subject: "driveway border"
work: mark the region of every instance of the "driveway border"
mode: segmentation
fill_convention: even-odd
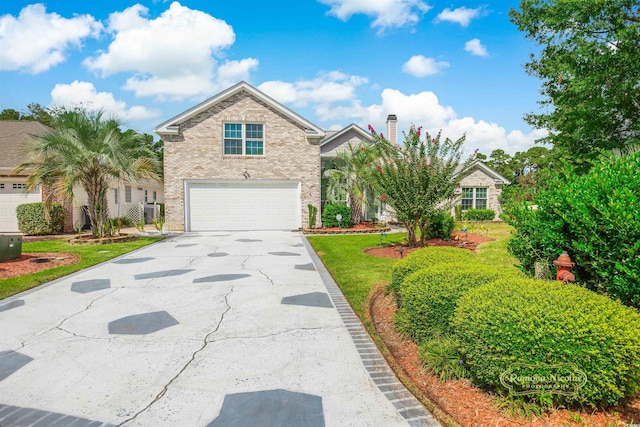
[[[378,388],[392,404],[400,415],[413,427],[437,427],[442,425],[435,418],[411,392],[399,381],[353,310],[331,275],[308,241],[305,235],[301,234],[304,243],[327,289],[335,306],[351,336],[366,370]]]

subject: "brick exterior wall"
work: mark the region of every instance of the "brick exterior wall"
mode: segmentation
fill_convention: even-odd
[[[499,220],[498,216],[502,211],[501,206],[498,199],[502,191],[502,185],[496,185],[495,180],[479,168],[475,167],[461,180],[458,192],[460,195],[462,187],[487,187],[487,208],[495,211],[496,213],[494,220]]]
[[[184,231],[185,200],[184,189],[184,179],[213,179],[244,180],[244,170],[250,174],[250,180],[301,180],[301,224],[307,224],[308,212],[308,203],[320,207],[320,166],[319,139],[308,139],[303,128],[286,116],[243,91],[213,106],[181,124],[179,135],[161,135],[164,142],[165,212],[168,230]],[[223,156],[223,126],[224,122],[245,123],[264,123],[264,156]]]
[[[62,231],[66,233],[74,231],[74,218],[73,203],[70,201],[65,199],[61,196],[59,194],[53,193],[49,187],[43,184],[42,189],[42,200],[45,201],[49,197],[51,197],[52,202],[61,204],[65,213],[63,227]]]

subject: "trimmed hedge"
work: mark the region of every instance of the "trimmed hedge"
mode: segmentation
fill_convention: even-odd
[[[338,204],[328,204],[323,207],[322,212],[322,217],[321,219],[323,227],[334,227],[349,228],[351,225],[351,209],[349,206]],[[337,221],[336,217],[339,213],[342,217],[340,222]]]
[[[19,231],[25,235],[42,235],[57,234],[61,232],[63,228],[65,212],[61,204],[53,203],[50,208],[49,213],[50,219],[46,219],[44,204],[41,202],[18,205],[16,209]]]
[[[509,389],[500,382],[500,374],[513,368],[515,363],[541,365],[568,363],[575,364],[588,380],[574,395],[552,394],[555,403],[567,405],[617,405],[621,399],[635,395],[640,389],[640,315],[637,311],[579,286],[531,279],[503,279],[469,291],[459,300],[452,323],[466,357],[465,363],[471,374],[472,381],[479,386],[487,386],[505,394]],[[527,375],[549,375],[549,367],[530,366]]]
[[[462,213],[462,220],[475,221],[492,221],[495,217],[495,211],[490,209],[469,209]]]
[[[500,278],[509,278],[513,273],[488,265],[458,262],[454,263],[439,264],[417,271],[406,277],[400,290],[403,305],[401,311],[405,311],[409,324],[405,333],[417,343],[434,338],[454,335],[454,331],[450,324],[458,301],[468,290],[494,281]]]
[[[400,291],[404,279],[412,273],[419,270],[441,263],[464,262],[473,262],[475,259],[475,255],[469,251],[463,249],[451,247],[429,247],[412,252],[406,257],[395,264],[392,273],[392,281],[388,289],[392,292],[399,307],[402,307],[402,298]]]

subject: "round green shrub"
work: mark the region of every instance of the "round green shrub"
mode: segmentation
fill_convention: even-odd
[[[465,363],[475,384],[489,387],[505,394],[510,389],[500,382],[500,374],[514,369],[514,363],[531,364],[527,375],[549,375],[549,364],[575,364],[588,380],[574,395],[553,394],[554,401],[559,404],[596,406],[617,404],[621,399],[635,395],[640,389],[640,314],[635,310],[579,286],[531,279],[503,279],[469,291],[459,300],[452,323],[466,358]]]
[[[392,280],[389,289],[393,294],[398,306],[402,307],[402,299],[400,291],[404,279],[413,272],[441,263],[464,262],[473,262],[475,258],[474,254],[464,249],[449,247],[427,247],[413,252],[406,257],[395,264],[392,273]]]
[[[21,233],[25,235],[47,235],[61,233],[63,226],[65,213],[61,204],[57,203],[53,203],[49,210],[49,218],[45,214],[45,207],[41,201],[36,203],[31,203],[18,205],[16,209],[16,214],[18,222],[18,227]]]
[[[447,241],[451,240],[451,234],[455,227],[455,220],[449,212],[443,211],[439,211],[432,217],[428,227],[427,232],[428,238],[441,238]]]
[[[463,220],[472,221],[492,221],[495,217],[495,211],[490,209],[467,209],[462,215]]]
[[[417,343],[439,336],[450,336],[453,332],[450,323],[459,298],[470,289],[492,282],[500,278],[506,278],[512,275],[510,271],[482,264],[456,262],[452,263],[438,264],[417,271],[406,277],[400,290],[403,305],[410,327],[406,332]]]
[[[323,227],[338,227],[347,228],[351,227],[351,208],[348,206],[340,204],[328,204],[323,207],[321,220]],[[341,216],[341,221],[338,221],[336,217],[339,213]]]

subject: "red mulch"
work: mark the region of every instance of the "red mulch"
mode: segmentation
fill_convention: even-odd
[[[17,259],[8,260],[0,262],[0,279],[5,279],[18,276],[34,273],[52,268],[74,264],[80,261],[80,257],[76,255],[68,253],[61,253],[55,252],[53,253],[22,253],[21,258]],[[37,263],[30,261],[37,258],[49,258],[49,262]]]
[[[491,238],[477,234],[472,233],[454,232],[450,241],[439,238],[429,239],[425,241],[425,246],[441,246],[458,247],[474,251],[482,243],[496,240]],[[401,247],[403,248],[402,258],[406,257],[410,253],[422,247],[407,247],[403,245],[396,245],[392,246],[373,247],[365,250],[368,255],[379,257],[392,258],[401,259],[398,249]]]

